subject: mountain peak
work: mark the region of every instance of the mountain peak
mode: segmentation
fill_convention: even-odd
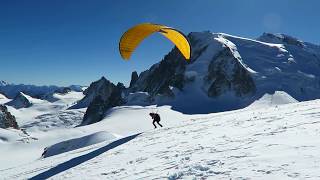
[[[304,42],[296,38],[289,35],[284,34],[280,33],[270,33],[264,32],[261,36],[257,38],[260,41],[271,43],[284,44],[293,45],[301,47],[305,47]]]
[[[5,81],[1,80],[0,81],[0,86],[4,86],[9,85],[9,83]]]
[[[98,81],[108,81],[103,75]]]
[[[17,109],[30,107],[33,104],[31,99],[33,98],[27,95],[22,92],[20,92],[13,100],[5,104],[11,106],[12,106]]]
[[[70,108],[79,108],[88,107],[91,102],[98,96],[100,96],[104,98],[108,98],[110,95],[112,91],[112,90],[115,86],[113,83],[108,80],[103,76],[100,79],[90,84],[90,86],[82,93],[86,96],[84,98],[79,101],[73,106]]]

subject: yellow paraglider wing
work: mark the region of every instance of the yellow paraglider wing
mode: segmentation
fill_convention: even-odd
[[[153,33],[158,32],[175,44],[182,54],[186,59],[190,59],[191,49],[190,45],[186,37],[180,32],[179,31],[169,27],[163,25],[147,23],[143,23],[135,26],[131,28],[123,34],[123,35],[120,40],[119,46],[119,50],[122,57],[124,59],[128,60],[138,45],[147,37]]]
[[[159,31],[159,33],[160,33],[174,43],[176,46],[180,51],[185,58],[185,59],[189,60],[191,55],[191,50],[190,45],[185,35],[178,31],[174,29],[170,28],[164,28]]]

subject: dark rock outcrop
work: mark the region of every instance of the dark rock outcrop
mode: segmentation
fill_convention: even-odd
[[[152,96],[159,94],[168,96],[172,96],[174,95],[169,86],[175,87],[182,90],[184,83],[184,73],[187,63],[177,48],[174,48],[171,52],[164,57],[164,59],[157,64],[153,65],[150,69],[141,73],[138,79],[132,87],[129,88],[133,91],[131,92],[139,91],[148,92]]]
[[[19,129],[19,127],[14,116],[9,112],[8,111],[7,107],[3,105],[0,105],[0,128],[12,128]]]
[[[133,87],[133,86],[136,82],[138,79],[138,74],[135,70],[134,73],[133,71],[131,75],[131,79],[130,83],[129,88]]]
[[[85,114],[82,122],[81,125],[86,125],[98,122],[102,120],[106,111],[110,108],[124,104],[124,100],[122,98],[122,91],[123,91],[125,87],[122,83],[118,83],[116,87],[111,83],[113,85],[110,85],[110,90],[109,87],[107,91],[111,93],[106,96],[104,96],[101,94],[97,95],[90,104]]]
[[[115,85],[109,81],[104,77],[90,84],[90,86],[82,93],[86,96],[79,101],[74,106],[70,107],[70,109],[74,109],[88,107],[91,103],[95,99],[98,97],[105,101],[109,98]]]
[[[255,84],[252,78],[247,70],[243,66],[240,62],[241,60],[236,58],[232,53],[229,47],[224,47],[226,48],[216,55],[211,62],[208,68],[208,74],[207,79],[211,84],[208,90],[208,97],[216,97],[228,91],[234,91],[237,96],[242,96],[250,93],[253,94],[256,89]]]
[[[72,91],[73,90],[69,87],[64,87],[59,89],[58,89],[54,91],[54,93],[65,94],[66,94]]]
[[[290,35],[281,34],[263,33],[263,35],[258,38],[258,40],[266,42],[275,43],[282,43],[286,45],[290,45],[297,46],[301,48],[302,48],[306,45],[304,43],[296,38],[289,36]]]

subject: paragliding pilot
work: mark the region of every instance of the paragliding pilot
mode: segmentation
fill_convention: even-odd
[[[154,123],[156,123],[162,127],[163,126],[159,123],[160,121],[160,115],[157,113],[149,113],[149,114],[153,120],[153,124],[155,128],[157,128],[156,124]]]

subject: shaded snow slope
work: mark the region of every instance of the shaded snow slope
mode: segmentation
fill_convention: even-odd
[[[40,160],[10,169],[0,170],[3,179],[40,177],[39,174],[56,179],[77,179],[81,178],[94,179],[152,179],[156,178],[165,179],[248,179],[304,179],[309,178],[317,180],[320,176],[319,171],[320,157],[318,149],[320,148],[319,134],[320,122],[319,100],[254,109],[246,109],[227,112],[196,116],[187,116],[178,124],[173,124],[160,129],[146,131],[133,139],[112,145],[108,141]],[[97,124],[109,121],[105,119]],[[130,122],[131,118],[125,121]]]
[[[50,146],[46,148],[45,152],[42,157],[48,157],[66,152],[74,150],[88,146],[95,144],[100,143],[104,141],[110,141],[117,138],[116,137],[116,136],[104,131],[100,131],[100,132],[95,133],[85,136],[78,138],[67,140]]]

